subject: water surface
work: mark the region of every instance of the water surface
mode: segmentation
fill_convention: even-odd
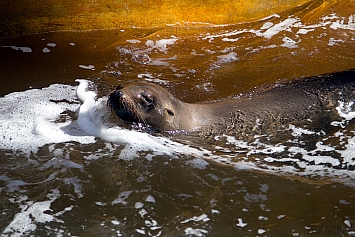
[[[354,236],[355,178],[354,115],[353,104],[340,101],[336,106],[341,118],[328,124],[330,133],[290,125],[284,129],[289,139],[283,140],[274,134],[266,134],[245,142],[222,134],[210,140],[197,139],[189,137],[141,132],[139,128],[117,127],[110,119],[104,96],[119,84],[133,80],[143,80],[155,82],[167,88],[177,97],[187,102],[198,102],[255,93],[269,88],[277,83],[355,68],[355,17],[352,4],[347,1],[335,1],[332,7],[313,6],[306,9],[295,9],[254,22],[229,26],[191,28],[172,26],[159,29],[121,29],[106,31],[76,32],[61,32],[0,39],[1,74],[0,105],[0,150],[1,236],[32,236],[233,236]]]

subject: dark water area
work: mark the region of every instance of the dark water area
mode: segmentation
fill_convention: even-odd
[[[312,128],[287,125],[280,133],[256,135],[252,141],[239,140],[223,134],[207,140],[197,139],[188,135],[177,136],[161,133],[150,134],[136,129],[116,127],[105,120],[110,110],[105,105],[105,96],[118,85],[129,81],[142,80],[160,84],[184,102],[201,102],[258,93],[285,82],[355,69],[355,9],[353,1],[336,1],[329,3],[294,9],[254,22],[225,26],[185,27],[169,26],[157,29],[121,29],[106,31],[74,32],[59,32],[0,39],[0,193],[0,236],[355,236],[355,113],[352,101],[341,101],[335,106],[340,120],[326,122],[324,126],[332,129],[316,131]],[[75,79],[87,79],[94,83],[93,87]],[[350,78],[355,74],[353,70],[345,74]]]

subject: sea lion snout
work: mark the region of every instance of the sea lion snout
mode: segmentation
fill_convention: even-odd
[[[121,91],[117,90],[116,90],[112,92],[111,92],[109,96],[108,103],[113,109],[122,107],[123,103],[122,105],[122,99],[123,93]]]
[[[117,87],[115,91],[114,91],[109,94],[108,103],[110,107],[114,110],[118,117],[127,122],[139,122],[139,120],[137,117],[136,113],[134,113],[135,109],[134,108],[134,104],[130,103],[129,102],[123,92],[121,91],[122,87],[120,86],[118,87]]]
[[[113,100],[111,99],[116,100],[120,100],[123,94],[122,91],[118,90],[113,91],[110,95],[110,100]]]

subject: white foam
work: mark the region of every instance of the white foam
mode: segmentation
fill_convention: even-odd
[[[175,56],[172,57],[168,58],[157,58],[153,59],[148,63],[149,65],[162,66],[170,66],[170,63],[165,61],[175,60],[178,58]]]
[[[329,41],[328,46],[340,45],[337,43],[344,43],[344,40],[338,39],[338,40],[333,38],[329,38]]]
[[[43,48],[42,52],[45,53],[49,53],[50,51],[50,49],[46,47],[44,48]]]
[[[169,39],[164,39],[158,40],[154,42],[153,40],[147,40],[145,45],[152,49],[156,48],[157,49],[162,52],[166,52],[168,49],[167,45],[171,45],[175,44],[178,39],[174,37],[173,37]]]
[[[132,39],[130,40],[125,40],[128,42],[132,44],[140,43],[141,41],[140,40]]]
[[[238,38],[232,38],[234,39],[226,38],[222,38],[222,41],[227,42],[236,42],[240,39]]]
[[[25,47],[11,46],[1,46],[5,48],[6,47],[16,50],[19,50],[25,53],[29,53],[33,51],[32,50],[30,47]]]
[[[95,70],[95,66],[93,65],[84,65],[80,64],[79,67],[80,68],[91,70]]]
[[[47,43],[47,46],[50,47],[55,47],[56,45],[56,43]]]
[[[230,52],[230,53],[218,56],[217,55],[218,63],[226,63],[233,62],[238,60],[237,53],[233,52]]]
[[[258,229],[258,234],[262,234],[266,232],[266,230],[262,229]]]
[[[78,128],[75,121],[55,122],[61,115],[65,111],[74,111],[78,109],[79,105],[75,95],[75,86],[61,85],[56,84],[42,89],[34,89],[22,92],[17,92],[9,94],[4,97],[0,98],[0,136],[3,140],[0,144],[0,149],[16,150],[20,150],[29,155],[32,152],[36,153],[38,148],[46,144],[65,142],[72,141],[80,142],[84,144],[92,143],[95,141],[94,137],[88,135]]]
[[[323,152],[321,151],[333,151],[336,149],[333,147],[322,144],[324,143],[320,141],[316,143],[316,147],[318,147],[310,153],[315,154],[317,153],[317,151]]]
[[[348,21],[346,24],[344,20],[337,20],[330,25],[330,28],[335,29],[340,29],[355,30],[355,15],[352,15],[348,17]]]
[[[261,20],[267,20],[273,18],[280,18],[280,15],[276,14],[272,14],[272,15],[262,18]]]
[[[185,232],[186,236],[193,236],[202,237],[207,235],[208,233],[209,232],[203,229],[193,228],[189,227],[187,228],[186,228],[184,232]]]
[[[35,231],[37,227],[37,223],[44,223],[53,221],[60,222],[64,222],[51,215],[45,213],[48,211],[52,211],[50,207],[52,202],[56,200],[60,195],[58,189],[53,189],[47,196],[50,200],[39,202],[28,201],[26,204],[20,206],[22,210],[14,216],[14,218],[10,224],[6,227],[1,236],[24,236],[30,232]]]
[[[314,162],[315,165],[324,164],[331,164],[332,166],[336,166],[340,164],[339,160],[331,157],[329,156],[313,155],[303,154],[302,159],[303,159],[310,162]]]
[[[191,218],[187,219],[183,221],[180,222],[182,223],[186,223],[191,221],[196,222],[201,222],[199,221],[206,222],[207,222],[211,219],[206,215],[208,214],[203,214],[199,216],[194,216]]]
[[[299,21],[298,19],[294,18],[289,18],[279,23],[274,25],[266,30],[266,31],[261,34],[262,36],[268,39],[270,39],[275,35],[281,32],[282,31],[288,30],[293,24]]]
[[[129,203],[125,200],[134,192],[130,190],[128,191],[124,191],[119,194],[118,198],[113,201],[112,200],[112,205],[118,204],[122,204],[125,205]]]
[[[282,47],[290,48],[291,49],[300,47],[296,44],[299,42],[297,42],[292,39],[288,37],[285,37],[281,40],[285,43],[281,44]]]
[[[341,117],[342,117],[347,120],[353,120],[351,119],[355,118],[355,111],[352,111],[352,106],[353,108],[354,102],[352,101],[347,103],[341,102],[343,101],[338,101],[339,105],[339,106],[336,107],[336,109]]]
[[[156,202],[155,199],[152,195],[148,195],[146,199],[145,200],[146,202],[155,203]]]
[[[246,32],[250,32],[248,30],[244,29],[242,30],[238,30],[230,32],[223,33],[214,35],[208,35],[202,38],[204,40],[208,40],[210,41],[214,39],[214,38],[218,38],[221,37],[225,39],[226,42],[228,38],[228,37],[233,36],[235,36]]]
[[[325,32],[329,29],[336,29],[355,30],[355,15],[352,15],[347,18],[343,17],[339,17],[334,13],[329,15],[318,19],[320,20],[315,24],[311,24],[303,23],[299,17],[290,16],[286,19],[276,19],[281,17],[279,16],[273,15],[263,19],[261,21],[272,19],[272,20],[267,21],[258,29],[240,29],[212,35],[209,34],[202,36],[202,40],[207,40],[212,43],[216,39],[220,37],[222,41],[229,42],[235,42],[239,40],[241,34],[246,33],[254,34],[255,36],[262,37],[269,39],[276,37],[280,37],[283,41],[283,43],[277,46],[292,48],[298,47],[297,43],[301,42],[285,36],[284,32],[288,32],[296,38],[300,39],[302,35],[308,34],[316,29],[321,29]],[[328,45],[332,46],[336,44],[344,43],[345,41],[330,39]],[[266,47],[259,47],[257,48],[251,48],[250,46],[251,53],[261,51],[259,50]],[[322,32],[319,37],[320,37],[324,34],[327,34]]]
[[[139,234],[146,235],[146,234],[145,230],[137,229],[135,229]]]
[[[296,136],[300,136],[304,134],[311,135],[309,134],[314,134],[315,132],[300,128],[296,128],[294,125],[290,124],[289,125],[289,129],[292,130],[292,135],[298,137]]]
[[[341,155],[343,158],[343,162],[346,166],[347,168],[349,165],[354,166],[355,164],[354,156],[355,154],[355,137],[353,137],[348,139],[347,138],[347,143],[345,146],[345,148],[347,149],[338,151]]]
[[[268,29],[274,25],[274,23],[270,22],[265,22],[267,23],[263,23],[265,24],[260,28],[261,30]]]
[[[195,158],[195,159],[188,161],[187,164],[191,164],[194,168],[203,169],[205,169],[209,164],[206,160],[198,158]]]
[[[227,144],[234,144],[237,150],[232,150],[221,147],[215,149],[220,149],[227,154],[231,152],[238,153],[239,148],[241,154],[245,154],[244,160],[255,159],[255,162],[241,162],[243,161],[232,162],[225,158],[219,157],[213,161],[231,165],[235,164],[248,169],[255,169],[272,174],[274,173],[293,174],[301,176],[326,177],[342,182],[348,185],[353,185],[351,181],[346,180],[355,180],[355,171],[347,168],[355,165],[354,157],[355,151],[355,137],[344,137],[341,131],[329,137],[324,133],[316,133],[303,129],[296,128],[293,124],[289,126],[292,135],[296,139],[288,141],[295,144],[294,146],[290,145],[285,146],[280,144],[271,145],[262,143],[258,139],[251,143],[247,143],[243,141],[236,140],[235,138],[228,136],[217,137],[216,141],[223,137],[227,138]],[[299,147],[303,143],[302,139],[303,135],[308,135],[315,134],[318,136],[325,136],[324,140],[333,137],[340,140],[344,144],[342,150],[332,146],[324,144],[324,141],[319,141],[315,144],[316,148],[312,150],[306,150],[306,148]],[[333,154],[339,154],[343,159],[338,158]],[[284,154],[279,158],[277,154]],[[343,167],[339,169],[333,167]],[[229,158],[235,158],[233,155]],[[254,158],[255,156],[262,158]],[[273,157],[277,155],[277,158]]]
[[[243,223],[243,222],[242,218],[238,218],[238,223],[235,225],[239,227],[243,227],[247,226],[247,223]]]
[[[145,205],[141,202],[136,202],[135,204],[135,208],[138,209],[145,207],[143,206]]]
[[[165,54],[168,52],[169,46],[175,44],[178,39],[177,37],[171,36],[171,38],[165,39],[156,40],[156,41],[151,40],[147,40],[145,44],[147,48],[141,49],[133,49],[129,48],[129,49],[122,47],[118,47],[117,49],[120,53],[125,54],[131,55],[132,57],[131,56],[132,61],[142,64],[146,65],[163,66],[170,66],[170,63],[168,61],[177,59],[177,56],[173,56],[168,58],[152,58],[149,56],[155,49]]]
[[[258,219],[261,220],[268,220],[268,218],[263,216],[259,216]]]
[[[230,32],[223,33],[215,35],[208,35],[201,39],[208,40],[211,42],[216,38],[222,37],[224,42],[225,41],[233,41],[233,39],[229,39],[228,37],[233,36],[233,37],[241,34],[247,32],[254,34],[257,36],[263,37],[267,39],[269,39],[283,31],[291,31],[291,27],[303,27],[303,26],[300,22],[300,18],[294,18],[290,17],[276,24],[275,24],[271,22],[267,22],[259,29],[249,29],[237,30]]]
[[[306,33],[311,32],[315,30],[316,29],[299,29],[297,33],[295,34],[308,34]]]
[[[10,190],[8,191],[13,192],[20,189],[21,186],[24,186],[28,184],[28,183],[21,180],[13,180],[6,175],[0,175],[0,180],[6,182],[7,184],[6,183],[7,190]]]

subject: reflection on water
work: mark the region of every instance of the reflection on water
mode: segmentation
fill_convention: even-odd
[[[332,132],[317,132],[293,125],[288,125],[289,140],[283,141],[274,134],[257,137],[251,143],[221,134],[210,140],[201,140],[185,136],[169,136],[165,134],[149,134],[118,127],[111,120],[103,97],[120,83],[137,79],[155,82],[167,88],[184,101],[193,102],[237,96],[241,93],[253,93],[270,87],[277,82],[355,68],[355,22],[354,7],[347,1],[335,1],[331,8],[327,5],[319,5],[271,16],[259,21],[225,27],[203,28],[190,28],[166,27],[145,35],[143,29],[119,29],[115,31],[73,32],[53,33],[0,40],[1,74],[0,123],[1,147],[0,151],[1,231],[3,236],[39,235],[80,236],[258,236],[355,236],[354,139],[353,104],[342,101],[336,106],[341,119],[328,124]],[[91,86],[82,80],[77,92],[75,78],[90,78],[95,83]]]

